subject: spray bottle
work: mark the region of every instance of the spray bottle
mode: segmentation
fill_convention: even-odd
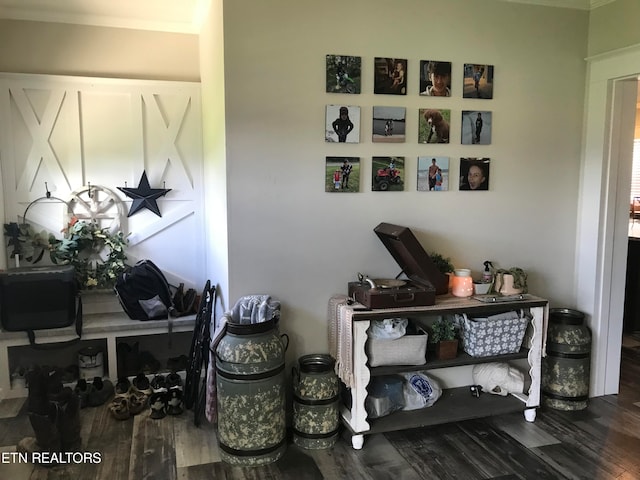
[[[491,262],[489,261],[484,261],[483,265],[484,265],[485,269],[483,272],[482,279],[482,283],[490,283],[493,281],[493,277],[492,270],[493,266]]]

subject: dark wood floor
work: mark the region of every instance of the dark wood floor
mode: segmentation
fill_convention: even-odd
[[[540,409],[535,423],[525,423],[522,413],[413,430],[366,436],[364,449],[352,450],[349,436],[345,435],[332,449],[307,451],[290,444],[284,457],[274,464],[253,468],[232,467],[220,461],[214,430],[209,424],[195,429],[190,413],[153,421],[146,412],[126,421],[115,421],[104,407],[82,409],[83,444],[86,451],[100,453],[102,461],[98,464],[87,463],[50,468],[10,462],[4,452],[12,452],[20,438],[31,433],[23,402],[4,400],[0,405],[0,433],[0,479],[77,479],[130,480],[271,479],[275,480],[336,479],[414,480],[421,479],[537,479],[639,479],[640,475],[640,348],[624,348],[620,394],[591,399],[586,410],[575,412]]]

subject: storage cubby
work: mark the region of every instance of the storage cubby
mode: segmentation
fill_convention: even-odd
[[[195,315],[166,320],[137,321],[130,319],[123,311],[103,313],[84,313],[83,318],[83,326],[81,342],[58,349],[35,349],[29,345],[29,341],[26,332],[0,332],[0,398],[13,398],[27,396],[27,389],[21,386],[13,388],[11,384],[11,373],[19,366],[29,366],[37,363],[65,367],[78,362],[78,351],[85,347],[94,346],[102,350],[105,375],[113,381],[118,379],[118,361],[117,346],[118,342],[134,343],[139,342],[143,349],[149,349],[165,369],[168,358],[189,354],[190,344],[195,323]],[[65,328],[36,331],[36,342],[43,344],[54,344],[70,340],[76,337],[75,326]]]

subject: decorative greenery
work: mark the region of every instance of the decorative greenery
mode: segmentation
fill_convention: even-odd
[[[452,319],[446,316],[441,316],[436,319],[431,326],[431,341],[437,343],[441,341],[452,340],[456,340],[456,330],[455,325]]]
[[[528,277],[527,273],[520,267],[513,267],[509,269],[493,269],[493,283],[491,289],[494,292],[500,292],[503,286],[503,277],[506,273],[512,275],[514,280],[513,283],[514,288],[522,290],[522,293],[527,293],[528,289],[527,279]]]
[[[49,251],[50,260],[55,264],[74,266],[80,289],[103,288],[113,287],[118,274],[125,270],[126,266],[125,262],[127,258],[125,252],[128,241],[127,237],[121,232],[112,235],[107,228],[101,228],[96,221],[80,221],[74,216],[64,230],[64,239],[58,239],[52,234],[44,232],[36,233],[30,225],[26,224],[18,225],[14,223],[5,224],[5,234],[9,239],[9,245],[14,247],[11,256],[18,254],[29,262],[36,263],[42,259],[44,251]]]
[[[439,271],[444,274],[450,273],[454,272],[454,267],[449,257],[445,257],[437,252],[430,252],[428,254],[431,260]]]

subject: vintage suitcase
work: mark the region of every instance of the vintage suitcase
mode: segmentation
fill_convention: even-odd
[[[374,309],[385,308],[398,308],[412,306],[434,305],[435,301],[435,288],[429,284],[424,284],[409,282],[400,287],[388,288],[379,287],[373,288],[365,281],[362,282],[349,282],[348,287],[348,294],[355,300],[368,308]]]
[[[440,272],[434,264],[409,228],[382,222],[373,230],[396,261],[409,280],[403,285],[388,288],[384,285],[370,284],[366,281],[348,283],[348,294],[358,302],[369,308],[398,308],[414,306],[426,306],[435,304],[435,295],[448,293],[448,276]]]

